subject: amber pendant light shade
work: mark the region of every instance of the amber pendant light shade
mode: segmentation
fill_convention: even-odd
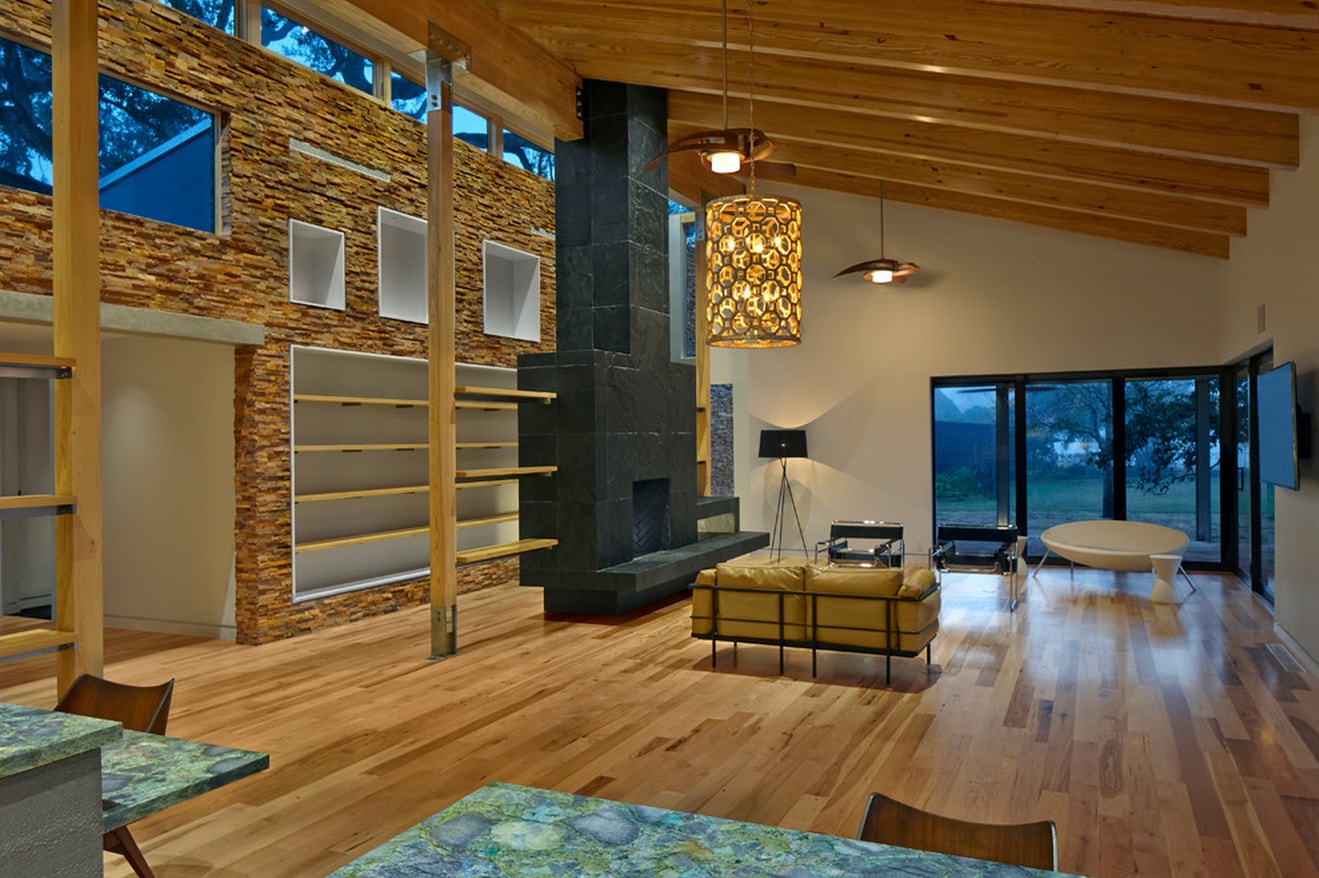
[[[705,206],[708,343],[714,346],[741,348],[770,348],[794,345],[800,343],[802,311],[801,292],[801,205],[791,198],[750,194],[714,199]]]

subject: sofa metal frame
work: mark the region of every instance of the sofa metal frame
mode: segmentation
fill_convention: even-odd
[[[779,673],[785,672],[785,647],[811,649],[812,677],[816,677],[818,667],[817,654],[819,649],[886,656],[886,684],[891,683],[891,665],[893,656],[909,658],[918,656],[921,651],[901,650],[894,645],[895,635],[900,635],[896,623],[896,606],[898,602],[921,602],[941,587],[937,582],[915,597],[807,591],[779,591],[712,584],[692,584],[691,590],[707,590],[711,592],[710,632],[706,634],[692,634],[695,638],[711,640],[712,667],[717,667],[717,649],[719,642],[733,643],[735,652],[738,642],[779,647]],[[884,601],[886,605],[884,634],[886,642],[884,649],[823,642],[819,640],[817,602],[820,597],[843,599]],[[720,591],[748,593],[762,596],[777,595],[779,638],[726,637],[718,634]],[[790,623],[795,626],[810,628],[810,638],[804,641],[786,638],[785,601],[789,596],[809,599],[808,624]],[[873,628],[866,628],[831,625],[827,627],[878,634]],[[760,619],[732,619],[727,621],[772,625]],[[924,647],[928,670],[931,664],[931,640]]]

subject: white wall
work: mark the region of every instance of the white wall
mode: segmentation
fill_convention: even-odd
[[[803,343],[793,348],[756,351],[713,350],[712,381],[735,383],[736,479],[745,529],[770,529],[780,480],[777,462],[758,460],[756,444],[761,427],[806,427],[811,460],[788,463],[809,549],[825,534],[834,518],[883,518],[906,523],[909,551],[925,551],[931,536],[930,376],[1219,364],[1222,358],[1219,321],[1222,261],[896,203],[885,204],[885,255],[919,263],[925,270],[902,286],[874,286],[856,278],[831,278],[842,267],[879,255],[877,201],[850,196],[782,187],[804,204]],[[799,543],[795,533],[784,544]]]
[[[1315,416],[1319,395],[1319,220],[1319,117],[1301,117],[1301,170],[1294,172],[1273,172],[1269,209],[1251,211],[1247,239],[1233,243],[1232,257],[1225,270],[1226,288],[1221,314],[1223,337],[1219,358],[1229,362],[1272,342],[1276,362],[1295,361],[1298,369],[1298,394],[1303,410]],[[1319,661],[1319,513],[1319,470],[1314,457],[1302,463],[1300,491],[1275,489],[1276,540],[1275,613],[1276,622],[1304,648],[1312,659]],[[1257,332],[1257,308],[1265,307],[1265,330]]]
[[[234,423],[233,348],[225,345],[151,337],[106,337],[103,341],[103,415],[104,596],[106,625],[205,636],[234,637]]]

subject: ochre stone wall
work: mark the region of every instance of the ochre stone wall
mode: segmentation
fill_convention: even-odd
[[[422,580],[294,604],[291,600],[289,349],[291,344],[425,358],[427,327],[377,316],[376,207],[381,206],[416,216],[426,216],[425,127],[365,95],[205,25],[157,2],[100,2],[101,70],[217,113],[221,124],[222,229],[211,235],[109,211],[100,215],[102,302],[264,324],[267,342],[260,348],[238,348],[235,359],[236,619],[239,642],[261,643],[425,601],[429,584]],[[514,367],[519,353],[552,350],[555,336],[553,240],[531,229],[554,230],[554,184],[455,140],[457,360]],[[542,261],[542,340],[540,345],[482,335],[482,243],[485,238],[539,256]],[[0,289],[50,294],[50,200],[46,196],[0,187]],[[343,312],[288,302],[288,219],[293,218],[345,233],[346,307]],[[9,0],[0,9],[0,29],[6,37],[49,51],[50,4],[35,0]],[[460,570],[460,587],[468,590],[517,577],[515,559]],[[387,182],[289,149],[290,137],[390,176]]]

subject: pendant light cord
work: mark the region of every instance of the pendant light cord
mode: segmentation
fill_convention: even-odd
[[[755,132],[754,111],[755,89],[754,34],[754,21],[752,13],[752,8],[755,0],[748,0],[747,14],[748,28],[749,86],[749,99],[748,114],[749,118],[748,155],[750,165],[749,194],[755,195],[755,167],[756,163],[753,157],[755,152]]]
[[[884,182],[882,178],[879,183],[880,215],[880,221],[881,259],[885,259],[884,232]]]
[[[722,67],[723,129],[728,130],[728,25],[727,0],[723,0],[722,7]]]

